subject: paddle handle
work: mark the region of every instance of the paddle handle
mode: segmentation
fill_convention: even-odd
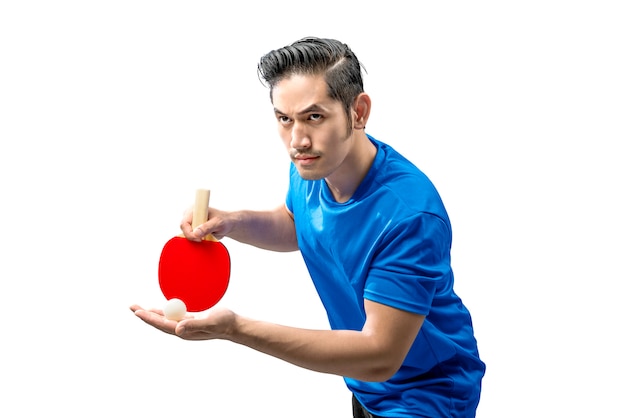
[[[208,215],[208,210],[210,195],[210,190],[206,189],[197,189],[193,213],[192,224],[192,228],[194,229],[200,225],[207,221]],[[203,240],[218,241],[211,235],[207,235]]]
[[[195,228],[207,221],[208,213],[208,207],[210,195],[210,190],[206,189],[197,189],[196,192],[195,203],[193,213],[192,224],[192,228],[196,229]]]

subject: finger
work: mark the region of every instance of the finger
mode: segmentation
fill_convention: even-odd
[[[170,334],[174,334],[178,322],[166,319],[162,314],[162,313],[156,310],[146,310],[140,309],[135,311],[135,315],[148,324],[162,331]]]
[[[180,228],[186,238],[191,239],[195,239],[194,231],[193,231],[192,227],[193,211],[193,207],[189,207],[184,213],[183,217],[180,224]]]
[[[131,311],[135,312],[139,311],[143,311],[152,312],[160,315],[164,315],[162,309],[157,309],[153,308],[149,309],[142,308],[142,307],[136,304],[134,304],[130,306]]]
[[[193,230],[188,238],[197,241],[207,240],[214,241],[218,239],[216,234],[212,233],[209,225],[210,221],[209,222],[202,224],[198,226]]]

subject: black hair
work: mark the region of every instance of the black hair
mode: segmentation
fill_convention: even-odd
[[[296,74],[309,75],[323,75],[326,82],[329,97],[342,103],[345,112],[351,127],[350,111],[356,97],[364,91],[362,72],[364,68],[348,45],[333,39],[310,37],[306,37],[291,44],[269,52],[260,59],[257,70],[260,79],[270,90],[270,100],[273,100],[273,90],[277,83],[288,77]]]

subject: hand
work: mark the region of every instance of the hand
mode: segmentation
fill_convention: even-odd
[[[180,228],[187,239],[198,242],[202,240],[205,236],[210,235],[219,240],[223,238],[228,233],[231,228],[230,224],[226,221],[228,213],[215,209],[209,208],[208,220],[194,229],[192,228],[193,210],[193,206],[190,206],[185,212],[180,224]]]
[[[136,315],[146,323],[163,332],[174,335],[186,340],[198,340],[225,339],[236,320],[236,314],[225,308],[214,308],[210,310],[202,317],[196,317],[191,314],[186,314],[183,320],[177,321],[166,319],[161,309],[154,309],[146,310],[138,305],[132,305],[130,308]]]

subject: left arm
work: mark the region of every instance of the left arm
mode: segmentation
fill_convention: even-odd
[[[141,319],[161,330],[189,340],[225,339],[240,344],[304,368],[323,373],[328,373],[368,381],[385,381],[395,374],[401,365],[419,331],[424,320],[424,316],[404,311],[374,302],[365,299],[366,321],[361,331],[339,330],[312,330],[285,326],[243,317],[223,308],[213,309],[203,318],[184,320],[178,323],[164,319],[159,311],[145,311],[137,306],[131,307]]]

